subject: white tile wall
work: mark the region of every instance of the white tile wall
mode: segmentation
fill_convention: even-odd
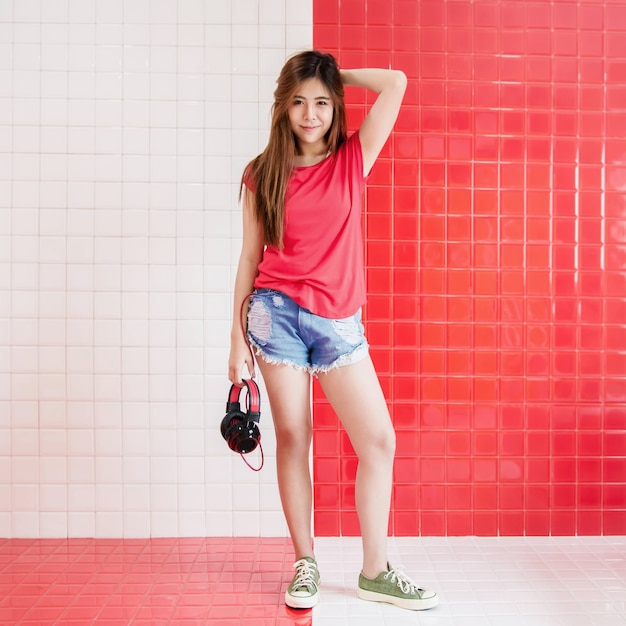
[[[262,429],[267,465],[255,475],[225,444],[218,432],[229,386],[226,375],[231,309],[231,288],[240,245],[240,215],[236,201],[242,167],[265,146],[274,81],[287,55],[312,45],[312,3],[287,0],[0,0],[0,537],[235,535],[282,535],[286,533],[275,481],[274,443],[268,404],[263,405]]]

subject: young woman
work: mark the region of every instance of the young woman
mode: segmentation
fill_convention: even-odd
[[[361,306],[366,302],[361,225],[364,184],[396,120],[408,80],[401,71],[374,69],[340,70],[333,56],[310,50],[290,57],[278,77],[268,147],[246,167],[242,181],[243,241],[234,290],[234,319],[228,368],[230,381],[241,386],[244,366],[254,377],[254,361],[247,341],[254,347],[269,398],[276,433],[278,486],[297,560],[294,577],[285,594],[287,606],[308,609],[318,602],[319,575],[312,547],[312,485],[308,462],[313,428],[310,409],[310,376],[317,376],[324,393],[346,429],[359,460],[356,481],[356,504],[362,535],[363,565],[357,586],[360,599],[388,602],[409,609],[426,609],[437,605],[437,594],[419,588],[405,574],[388,566],[386,546],[395,446],[395,436],[386,402],[369,354],[361,320]],[[343,85],[367,88],[378,94],[359,130],[347,138]],[[241,311],[247,307],[247,340],[240,323]]]

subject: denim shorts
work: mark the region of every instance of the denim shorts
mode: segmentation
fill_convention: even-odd
[[[314,375],[329,371],[335,368],[356,363],[367,356],[369,347],[364,335],[364,329],[361,319],[361,309],[351,317],[335,320],[319,316],[302,307],[280,291],[269,289],[258,289],[251,295],[248,316],[248,339],[255,349],[256,353],[269,363],[290,365],[305,370]]]

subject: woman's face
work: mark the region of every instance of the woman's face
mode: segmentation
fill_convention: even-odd
[[[288,115],[291,129],[296,138],[300,153],[308,153],[313,154],[326,151],[327,147],[325,137],[332,124],[334,109],[333,103],[329,92],[322,82],[316,78],[311,78],[301,83],[298,88],[288,109]]]

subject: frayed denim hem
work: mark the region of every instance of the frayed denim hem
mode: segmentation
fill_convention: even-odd
[[[248,339],[254,351],[256,356],[262,358],[263,361],[271,365],[284,365],[289,366],[299,371],[304,371],[316,377],[320,374],[324,374],[339,368],[354,364],[366,358],[369,353],[369,346],[367,343],[357,346],[353,351],[341,356],[332,363],[328,365],[319,366],[315,365],[304,365],[298,364],[287,358],[279,358],[270,356],[266,354],[261,346],[248,334]]]
[[[271,365],[286,365],[298,370],[312,373],[310,367],[297,364],[288,359],[281,359],[267,355],[264,351],[262,347],[257,344],[248,334],[248,339],[254,351],[256,356],[262,358],[263,361]]]
[[[316,376],[319,374],[324,374],[339,368],[354,364],[366,358],[369,353],[369,344],[363,344],[356,347],[353,351],[343,355],[327,366],[311,366],[311,373]]]

